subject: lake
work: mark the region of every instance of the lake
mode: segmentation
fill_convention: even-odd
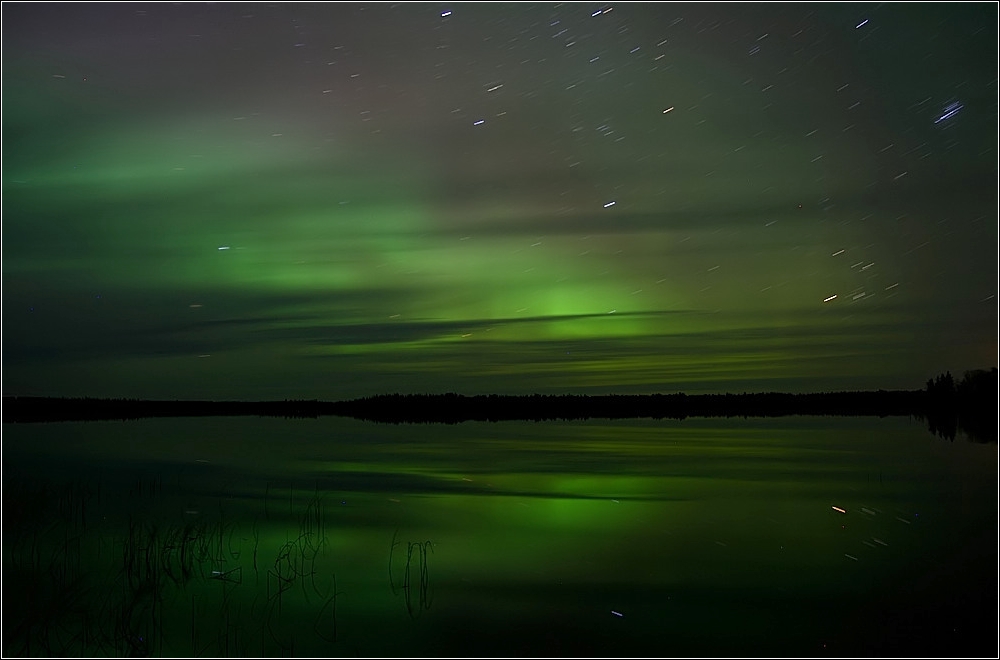
[[[3,655],[304,656],[706,656],[997,655],[997,445],[939,439],[908,418],[787,417],[783,418],[469,423],[450,425],[384,425],[348,419],[192,418],[3,426]]]

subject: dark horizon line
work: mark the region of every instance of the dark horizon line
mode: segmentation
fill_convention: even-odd
[[[278,399],[249,401],[244,399],[145,399],[121,397],[80,397],[9,394],[2,394],[2,401],[35,399],[53,402],[78,401],[105,402],[150,403],[160,405],[189,403],[199,405],[214,404],[227,405],[244,404],[249,405],[302,403],[328,405],[343,405],[378,398],[403,397],[423,397],[427,398],[456,397],[463,399],[493,398],[514,399],[529,397],[570,398],[633,397],[685,397],[689,398],[771,396],[777,395],[793,397],[840,395],[880,395],[890,393],[925,394],[931,391],[936,381],[930,378],[925,389],[832,390],[815,392],[778,392],[773,390],[756,392],[715,392],[692,394],[682,392],[664,393],[660,392],[644,393],[573,394],[569,393],[553,394],[503,394],[499,393],[477,394],[462,394],[454,392],[438,393],[382,393],[348,399],[331,400],[309,399]],[[989,370],[981,369],[966,372],[965,380],[975,375],[980,382],[992,374],[992,384],[996,384],[999,369],[993,366]],[[949,372],[937,376],[937,383],[945,379],[954,390],[953,376]]]
[[[686,402],[706,402],[721,398],[728,400],[765,397],[781,397],[803,400],[818,397],[846,397],[923,396],[926,390],[879,390],[838,390],[800,393],[779,391],[706,393],[691,394],[680,392],[582,394],[576,393],[483,394],[400,392],[374,394],[348,399],[323,400],[318,398],[250,399],[191,399],[185,398],[149,399],[126,397],[54,396],[2,394],[5,412],[10,404],[18,412],[28,405],[50,404],[54,406],[69,406],[85,404],[126,408],[148,406],[169,408],[189,405],[201,407],[220,406],[220,416],[239,414],[228,411],[244,406],[318,406],[325,409],[329,406],[335,407],[417,400],[424,402],[438,402],[461,403],[485,401],[506,403],[526,400],[551,402],[555,401],[612,400],[619,402],[653,399],[682,400]]]
[[[337,416],[381,423],[436,423],[453,424],[471,421],[542,421],[602,419],[684,419],[691,417],[867,416],[907,416],[927,421],[930,432],[954,440],[959,427],[971,438],[983,442],[996,441],[995,385],[991,399],[986,389],[955,387],[950,375],[928,382],[927,390],[882,390],[803,393],[649,394],[462,395],[454,393],[436,394],[384,394],[343,401],[297,400],[245,401],[116,399],[81,397],[43,397],[3,395],[2,423],[29,423],[126,420],[163,417],[251,416],[261,417],[310,418]]]

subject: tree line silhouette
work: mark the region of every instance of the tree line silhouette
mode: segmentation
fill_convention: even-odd
[[[958,384],[949,372],[928,380],[924,390],[849,391],[797,394],[788,393],[601,395],[534,395],[385,394],[344,401],[294,400],[253,402],[243,401],[157,401],[129,399],[65,398],[4,396],[2,414],[4,423],[139,419],[149,417],[260,416],[294,418],[342,416],[383,423],[455,423],[471,421],[618,419],[634,418],[683,419],[690,417],[765,417],[795,415],[860,416],[910,416],[926,421],[931,432],[953,441],[960,430],[973,440],[984,442],[997,441],[997,369],[968,371]]]
[[[927,381],[925,389],[925,406],[920,417],[926,420],[931,432],[952,440],[960,429],[970,438],[980,441],[996,441],[998,417],[998,371],[995,367],[991,370],[974,370],[965,373],[961,381],[956,383],[950,371]]]

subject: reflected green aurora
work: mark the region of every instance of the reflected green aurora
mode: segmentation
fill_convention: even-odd
[[[597,16],[586,5],[463,5],[444,10],[424,4],[336,5],[5,5],[3,11],[3,384],[5,394],[158,398],[348,398],[386,392],[568,392],[733,391],[916,388],[934,374],[996,365],[996,145],[995,6],[624,6]],[[938,121],[956,101],[962,111]]]
[[[990,655],[995,646],[996,444],[941,441],[912,420],[791,418],[777,420],[383,425],[344,420],[182,420],[10,425],[4,437],[4,592],[23,606],[4,610],[5,654],[83,655],[376,657],[529,656],[629,657]]]

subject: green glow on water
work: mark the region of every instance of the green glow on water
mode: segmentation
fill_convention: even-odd
[[[31,654],[55,643],[72,653],[182,655],[193,654],[397,655],[512,652],[594,654],[708,651],[815,654],[824,642],[849,654],[879,648],[886,640],[859,627],[866,618],[908,608],[925,629],[889,622],[930,649],[972,606],[929,620],[933,600],[979,599],[977,562],[991,558],[986,524],[995,519],[995,445],[942,442],[907,420],[787,419],[780,420],[388,426],[333,419],[299,421],[214,419],[5,427],[5,499],[11,527],[4,537],[6,587],[30,594],[26,617],[43,617],[41,606],[63,575],[135,595],[135,602],[114,598],[89,606],[120,627],[79,637],[80,609],[53,612],[66,634],[33,635]],[[59,501],[56,528],[37,528],[35,519]]]

